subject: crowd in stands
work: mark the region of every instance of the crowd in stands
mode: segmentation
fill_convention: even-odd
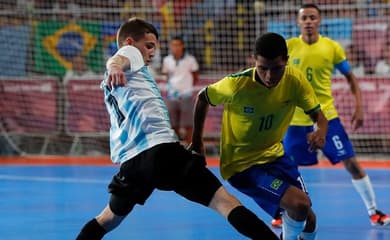
[[[0,1],[1,11],[0,18],[0,27],[23,25],[33,26],[34,22],[46,20],[70,22],[90,21],[103,22],[116,22],[132,16],[147,17],[157,24],[161,34],[161,48],[159,53],[163,56],[168,54],[168,41],[170,36],[180,34],[185,36],[187,43],[187,50],[193,54],[199,61],[201,71],[228,71],[242,68],[246,65],[238,60],[244,58],[251,51],[249,43],[261,32],[267,31],[267,21],[272,20],[280,21],[287,20],[291,21],[297,8],[303,2],[294,0],[286,1],[275,0],[271,1],[249,0],[212,1],[202,0],[138,0],[115,0],[111,1],[73,0],[19,0],[17,1]],[[367,1],[349,0],[338,1],[330,0],[316,1],[322,8],[324,18],[350,18],[354,19],[361,18],[378,18],[390,25],[389,15],[390,3],[386,0],[371,0]],[[376,63],[382,55],[373,58],[363,64],[368,65],[366,73],[373,75]],[[37,70],[32,67],[34,59],[27,59],[28,73],[33,73]],[[355,44],[359,51],[367,51]],[[32,57],[30,52],[27,57]],[[6,41],[1,44],[8,44]]]

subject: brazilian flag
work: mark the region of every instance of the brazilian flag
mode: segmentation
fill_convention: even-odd
[[[115,54],[117,50],[116,35],[117,31],[122,23],[120,22],[106,22],[102,24],[101,29],[102,43],[103,53],[104,59],[107,59]]]
[[[35,23],[34,48],[34,70],[41,73],[62,77],[68,69],[72,69],[72,58],[80,54],[86,57],[87,64],[91,70],[97,73],[102,72],[103,66],[104,66],[103,59],[102,45],[100,40],[101,24],[93,22],[80,22],[74,23],[58,21],[43,21]]]

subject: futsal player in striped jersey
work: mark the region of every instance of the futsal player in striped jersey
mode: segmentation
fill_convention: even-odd
[[[310,240],[316,239],[316,217],[311,207],[311,201],[307,193],[297,165],[284,151],[282,139],[290,123],[296,106],[300,107],[318,124],[318,128],[307,137],[312,149],[320,148],[324,145],[327,128],[327,121],[322,112],[318,101],[312,88],[302,72],[287,65],[288,58],[286,42],[283,37],[275,33],[267,33],[256,39],[254,53],[255,67],[227,76],[203,89],[198,95],[195,105],[194,120],[194,129],[192,147],[195,151],[204,152],[203,137],[203,129],[209,106],[223,105],[224,109],[221,129],[220,170],[222,177],[238,190],[249,196],[265,211],[274,218],[281,209],[285,210],[282,234],[284,240],[295,240],[299,239]]]
[[[363,125],[363,114],[361,92],[358,82],[352,71],[345,54],[344,50],[339,43],[327,37],[320,35],[319,28],[321,23],[320,10],[318,6],[314,4],[303,4],[298,11],[297,23],[301,32],[300,36],[291,38],[287,40],[289,55],[289,65],[299,68],[304,73],[311,84],[320,102],[324,113],[329,122],[329,129],[326,138],[326,143],[322,151],[332,164],[343,163],[345,168],[350,174],[352,178],[352,183],[356,190],[360,195],[367,209],[369,218],[372,225],[386,225],[390,224],[390,216],[378,210],[376,202],[374,190],[369,177],[357,160],[351,141],[350,141],[337,112],[331,90],[332,75],[334,68],[338,69],[345,77],[349,83],[352,94],[354,95],[355,109],[351,119],[353,128],[357,129]],[[313,165],[318,163],[317,155],[317,151],[308,151],[308,146],[305,137],[305,135],[313,130],[313,122],[304,113],[302,109],[297,108],[293,119],[284,139],[285,151],[290,155],[301,165]],[[272,221],[272,226],[280,226],[282,220],[280,217]]]
[[[136,204],[143,205],[155,189],[173,191],[189,200],[213,209],[227,219],[234,228],[243,235],[251,239],[275,240],[279,239],[266,224],[239,202],[237,198],[228,193],[218,179],[206,166],[206,162],[204,157],[189,150],[180,145],[178,138],[169,121],[168,112],[160,93],[158,87],[147,66],[151,61],[158,43],[158,33],[153,25],[138,18],[131,18],[120,26],[117,35],[117,42],[119,49],[115,56],[108,60],[106,78],[102,84],[105,96],[105,101],[111,120],[110,136],[111,158],[113,162],[120,165],[119,171],[113,178],[108,188],[111,195],[110,201],[100,214],[85,224],[78,235],[76,240],[89,240],[102,239],[105,234],[117,227],[132,210]]]

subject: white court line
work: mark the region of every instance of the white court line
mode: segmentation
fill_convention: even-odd
[[[26,181],[47,182],[51,182],[74,183],[103,183],[105,184],[109,182],[109,179],[105,180],[94,179],[82,178],[72,178],[50,177],[38,177],[30,176],[12,175],[8,175],[0,174],[0,180],[7,180]],[[305,181],[305,186],[306,184],[309,188],[312,187],[320,187],[343,188],[349,188],[353,187],[352,183],[348,183],[348,182],[341,183],[309,182]],[[373,183],[374,188],[390,188],[390,182],[389,184],[385,183],[381,183],[377,184]]]
[[[344,183],[321,183],[315,182],[317,183],[309,182],[305,181],[305,185],[309,187],[310,189],[310,186],[321,187],[341,188],[348,188],[352,187],[353,189],[353,186],[351,182],[349,184],[348,182]],[[381,183],[375,184],[377,183],[372,183],[373,187],[376,188],[390,188],[390,182],[389,184],[385,183]]]
[[[0,180],[7,180],[26,181],[46,182],[50,182],[75,183],[108,183],[109,180],[104,180],[93,179],[73,178],[50,177],[38,177],[28,176],[8,175],[1,175],[0,173]]]

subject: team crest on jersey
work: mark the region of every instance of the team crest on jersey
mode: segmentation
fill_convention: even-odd
[[[294,65],[299,65],[300,61],[300,59],[299,58],[295,58],[295,60],[294,58],[292,62],[293,64]]]
[[[283,181],[279,179],[274,179],[276,180],[273,180],[270,186],[272,188],[276,190],[283,184]]]
[[[254,111],[254,107],[244,106],[244,110],[243,108],[244,113],[251,114],[253,114],[255,110]]]

